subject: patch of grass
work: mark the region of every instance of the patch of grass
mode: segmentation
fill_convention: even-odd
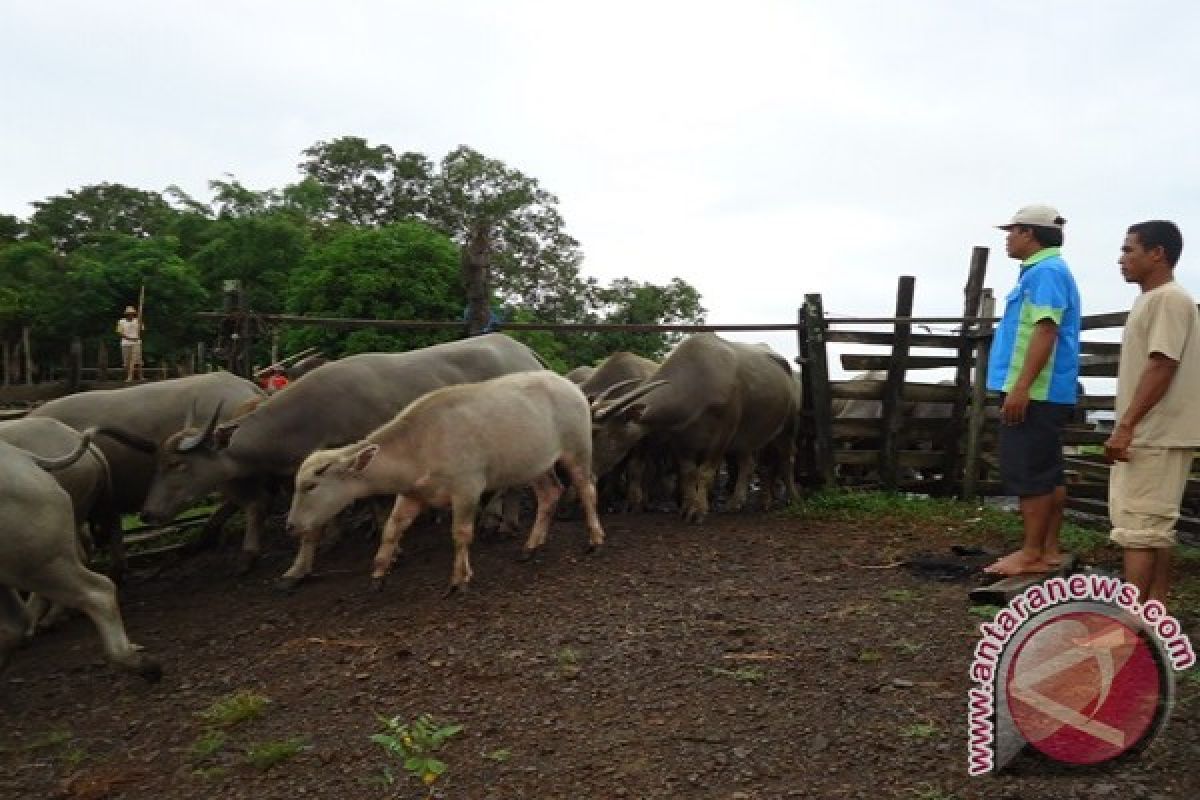
[[[884,656],[881,652],[873,650],[863,650],[856,655],[856,660],[860,663],[877,663],[883,661]]]
[[[45,733],[35,738],[23,747],[28,751],[34,751],[61,747],[67,744],[72,740],[74,735],[72,731],[68,729],[56,729]]]
[[[924,723],[917,723],[906,726],[899,731],[900,735],[909,738],[927,739],[937,734],[939,730],[935,724],[928,722]]]
[[[221,750],[226,745],[227,737],[224,731],[216,729],[209,729],[200,735],[191,745],[190,752],[192,759],[196,761],[201,761],[212,756]]]
[[[499,763],[507,762],[511,758],[512,754],[511,750],[507,748],[499,748],[488,752],[483,756],[489,760]]]
[[[895,649],[906,655],[917,655],[925,649],[925,645],[907,640],[899,640],[890,645]]]
[[[303,738],[293,738],[283,741],[275,741],[256,744],[247,747],[245,753],[245,762],[261,771],[266,771],[281,763],[291,759],[309,747]]]
[[[559,666],[568,666],[577,665],[580,661],[580,656],[579,652],[569,646],[565,646],[556,652],[555,659]]]
[[[260,716],[270,702],[268,697],[246,690],[239,691],[218,699],[207,709],[200,712],[200,716],[211,724],[223,727],[230,727]]]
[[[227,767],[216,766],[211,767],[199,768],[192,769],[192,775],[204,781],[218,780],[226,775],[228,771]]]
[[[910,589],[893,589],[885,592],[885,597],[890,600],[898,602],[907,602],[915,600],[919,597],[918,593]]]
[[[974,616],[990,621],[1002,610],[1002,606],[992,605],[973,605],[967,611]]]
[[[743,666],[735,670],[731,670],[719,667],[710,667],[709,670],[712,675],[731,678],[741,683],[753,684],[760,682],[766,678],[766,672],[761,667],[753,666]]]

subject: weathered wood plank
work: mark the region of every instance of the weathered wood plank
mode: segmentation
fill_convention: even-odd
[[[896,487],[898,472],[897,453],[900,435],[905,420],[902,398],[909,357],[909,346],[911,335],[911,324],[899,322],[895,324],[893,348],[882,395],[882,411],[883,435],[881,444],[879,468],[882,483],[885,488],[892,489]],[[915,290],[915,276],[900,276],[897,287],[896,315],[899,320],[911,315]]]
[[[826,486],[833,486],[835,482],[831,429],[832,411],[822,299],[820,294],[806,294],[803,308],[806,339],[806,361],[803,371],[805,395],[812,398],[812,405],[814,433],[813,448],[816,471],[821,482]]]

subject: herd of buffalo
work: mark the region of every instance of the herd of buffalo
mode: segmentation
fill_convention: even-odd
[[[450,589],[465,588],[472,575],[468,553],[481,503],[488,497],[511,527],[516,524],[523,487],[534,489],[537,516],[525,544],[526,555],[543,545],[558,501],[569,486],[583,510],[591,549],[603,544],[596,480],[617,488],[619,504],[637,510],[666,483],[687,520],[700,521],[707,515],[718,470],[728,467],[730,511],[744,507],[756,474],[768,503],[795,499],[794,467],[801,389],[788,361],[765,345],[730,342],[705,332],[683,339],[660,364],[626,352],[559,377],[527,345],[495,333],[402,353],[365,353],[321,364],[273,395],[229,372],[214,372],[115,389],[80,392],[45,403],[19,419],[0,426],[0,669],[51,608],[78,608],[95,622],[109,662],[154,681],[162,673],[156,662],[131,643],[123,627],[113,580],[86,566],[87,541],[107,542],[114,578],[125,568],[120,517],[138,512],[147,523],[164,524],[214,492],[245,511],[246,526],[239,566],[248,570],[257,555],[271,493],[284,481],[293,491],[286,525],[300,545],[281,582],[291,587],[311,572],[321,531],[339,511],[360,498],[396,498],[385,516],[371,577],[379,581],[387,574],[404,531],[425,508],[449,509],[455,552]]]

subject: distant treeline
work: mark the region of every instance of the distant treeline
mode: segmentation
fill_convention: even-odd
[[[661,286],[624,277],[605,286],[581,273],[582,249],[566,231],[556,197],[519,171],[462,145],[436,164],[420,153],[401,153],[354,136],[318,142],[303,152],[297,182],[278,189],[252,190],[233,177],[210,181],[211,201],[201,202],[173,185],[156,192],[109,182],[86,186],[32,203],[35,211],[26,219],[0,213],[0,342],[12,370],[23,332],[30,332],[34,361],[60,358],[72,337],[81,337],[89,354],[98,342],[115,342],[113,323],[145,286],[145,351],[150,362],[176,359],[217,334],[193,312],[222,309],[222,288],[228,280],[240,280],[246,304],[256,312],[381,319],[463,320],[472,280],[500,322],[703,323],[699,292],[680,278]],[[614,333],[557,335],[529,331],[521,336],[559,369],[592,362],[619,348],[659,358],[673,342],[669,334]],[[403,333],[361,330],[345,334],[294,325],[277,331],[285,352],[315,345],[331,356],[365,351],[406,349],[461,335],[455,331]],[[477,258],[463,256],[469,242]]]

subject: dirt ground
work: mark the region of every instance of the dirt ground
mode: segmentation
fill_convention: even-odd
[[[103,666],[91,625],[77,618],[30,643],[0,681],[0,798],[420,798],[430,794],[368,737],[381,729],[376,714],[410,720],[422,714],[464,727],[438,754],[449,767],[431,795],[444,798],[998,798],[1194,798],[1200,796],[1200,684],[1186,680],[1168,732],[1137,759],[1096,770],[1071,770],[1024,755],[1012,774],[982,779],[966,776],[965,705],[968,665],[981,619],[968,611],[967,584],[929,580],[889,564],[919,551],[939,551],[965,538],[964,530],[877,517],[864,524],[771,515],[716,515],[699,528],[666,514],[606,517],[609,543],[598,556],[584,555],[585,532],[579,522],[557,521],[545,553],[533,563],[517,563],[518,541],[497,536],[477,542],[473,552],[474,581],[468,594],[444,599],[452,549],[445,526],[426,525],[411,532],[401,561],[381,594],[366,591],[372,541],[351,536],[318,560],[318,577],[286,596],[271,586],[290,560],[290,545],[279,536],[251,576],[231,577],[232,551],[212,552],[137,574],[121,593],[129,635],[164,663],[163,682],[152,686]],[[270,698],[262,715],[226,729],[224,746],[204,756],[197,750],[210,725],[199,714],[239,689]],[[301,753],[264,771],[245,762],[248,747],[299,739]],[[1195,640],[1200,619],[1179,614]],[[388,764],[398,782],[386,787],[380,779]],[[1000,547],[998,535],[969,537]]]

